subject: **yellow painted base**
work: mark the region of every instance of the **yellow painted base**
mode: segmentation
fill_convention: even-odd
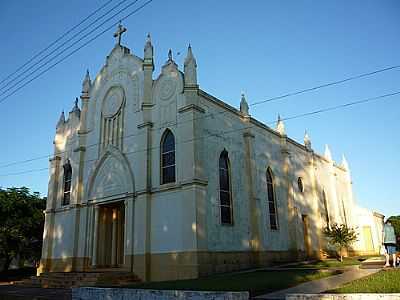
[[[295,261],[304,258],[304,253],[300,252],[280,251],[246,252],[194,252],[179,252],[161,253],[148,255],[148,260],[146,261],[145,255],[141,255],[125,256],[125,264],[123,268],[133,272],[143,280],[158,281],[189,279],[197,278],[219,273],[223,273],[258,267],[268,266],[275,262],[286,262]],[[67,258],[63,259],[52,259],[42,260],[38,269],[38,273],[47,272],[82,272],[96,270],[90,264],[90,258]],[[150,272],[146,275],[146,265]],[[314,257],[317,258],[317,252]]]

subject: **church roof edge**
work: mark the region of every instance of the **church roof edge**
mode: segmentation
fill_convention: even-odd
[[[199,88],[199,95],[202,96],[218,105],[226,109],[239,117],[242,116],[239,110],[222,100],[221,100],[214,96]],[[250,122],[259,127],[266,130],[270,133],[278,137],[282,137],[282,135],[278,132],[264,123],[250,116]],[[309,151],[306,146],[287,136],[285,136],[287,141],[288,142],[301,149],[308,152]],[[325,161],[326,162],[330,162],[321,154],[317,153],[313,151],[313,154],[317,157]],[[334,166],[341,170],[346,171],[343,167],[334,163]]]

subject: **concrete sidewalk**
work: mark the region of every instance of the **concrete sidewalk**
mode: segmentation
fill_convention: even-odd
[[[259,296],[253,299],[277,300],[284,299],[286,294],[295,294],[300,293],[309,294],[320,293],[337,288],[347,283],[352,281],[372,274],[377,272],[382,269],[361,269],[357,266],[348,269],[348,270],[341,274],[321,279],[308,282],[298,285],[294,287]]]

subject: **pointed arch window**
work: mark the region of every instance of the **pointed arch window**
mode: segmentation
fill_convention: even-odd
[[[304,191],[304,188],[303,181],[301,177],[298,177],[298,183],[297,181],[298,185],[298,188],[301,193],[305,192]]]
[[[176,178],[175,166],[175,139],[173,133],[167,129],[164,134],[161,141],[161,184],[171,183],[175,182]]]
[[[323,214],[324,220],[325,218],[326,227],[330,228],[330,221],[328,207],[327,199],[326,194],[324,189],[322,192],[323,210],[324,208]]]
[[[67,162],[63,167],[64,171],[63,180],[64,185],[63,186],[63,198],[62,205],[69,205],[70,203],[71,188],[72,178],[72,169],[71,165],[69,161],[67,161]]]
[[[276,206],[275,191],[274,182],[272,170],[268,167],[266,174],[267,189],[268,201],[269,215],[270,227],[273,231],[278,229],[278,225],[277,212]]]
[[[232,225],[233,223],[232,202],[231,195],[230,172],[229,167],[230,165],[229,160],[228,153],[225,149],[220,155],[219,160],[219,185],[220,207],[220,212],[221,224]]]

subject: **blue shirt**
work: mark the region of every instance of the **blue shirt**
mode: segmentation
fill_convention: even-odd
[[[396,237],[395,235],[393,226],[388,224],[385,224],[384,227],[384,243],[391,243],[396,244]]]

